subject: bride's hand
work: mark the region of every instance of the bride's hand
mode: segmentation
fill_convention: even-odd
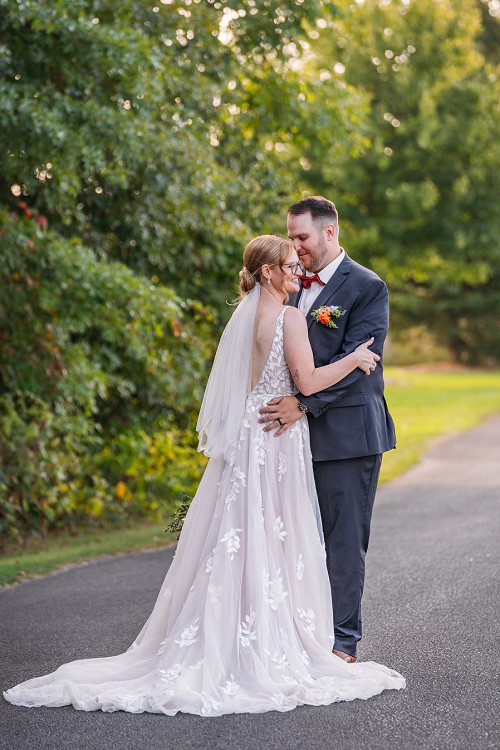
[[[354,353],[357,359],[357,367],[361,369],[367,376],[376,369],[376,365],[380,358],[377,354],[369,350],[369,347],[374,343],[374,339],[372,336],[370,339],[357,347]]]

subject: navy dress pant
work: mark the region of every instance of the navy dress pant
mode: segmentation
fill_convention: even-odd
[[[373,505],[381,466],[382,454],[357,458],[314,462],[314,472],[324,533],[328,571],[331,584],[335,640],[334,648],[355,656],[357,643],[362,637],[361,604],[365,572],[365,557],[368,546]]]

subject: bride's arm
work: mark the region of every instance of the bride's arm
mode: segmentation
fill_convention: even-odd
[[[369,350],[368,346],[373,343],[373,339],[358,347],[355,351],[336,362],[317,368],[315,367],[312,349],[309,341],[306,320],[302,312],[290,306],[285,313],[284,328],[284,351],[286,360],[296,386],[305,397],[318,392],[333,385],[345,377],[358,367],[368,375],[373,365],[381,358]]]

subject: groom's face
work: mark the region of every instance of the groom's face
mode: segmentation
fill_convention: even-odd
[[[325,236],[327,228],[323,227],[318,223],[313,222],[310,212],[296,216],[288,216],[288,235],[292,241],[302,266],[309,272],[316,273],[321,270],[329,263],[333,260],[335,256],[333,248],[327,244]]]

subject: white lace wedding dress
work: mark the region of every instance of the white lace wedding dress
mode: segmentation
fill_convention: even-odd
[[[264,432],[258,422],[260,406],[274,396],[293,392],[283,352],[283,326],[285,310],[279,315],[270,355],[256,387],[247,398],[240,434],[229,461],[211,458],[187,516],[175,556],[148,621],[128,651],[117,656],[76,661],[64,665],[51,674],[29,680],[3,693],[9,702],[25,706],[59,706],[70,704],[81,710],[152,712],[174,715],[179,711],[207,716],[238,712],[286,711],[303,704],[322,705],[345,700],[366,699],[385,690],[405,687],[403,676],[375,662],[348,664],[332,655],[333,631],[330,591],[320,533],[306,418],[302,419],[280,437]]]

